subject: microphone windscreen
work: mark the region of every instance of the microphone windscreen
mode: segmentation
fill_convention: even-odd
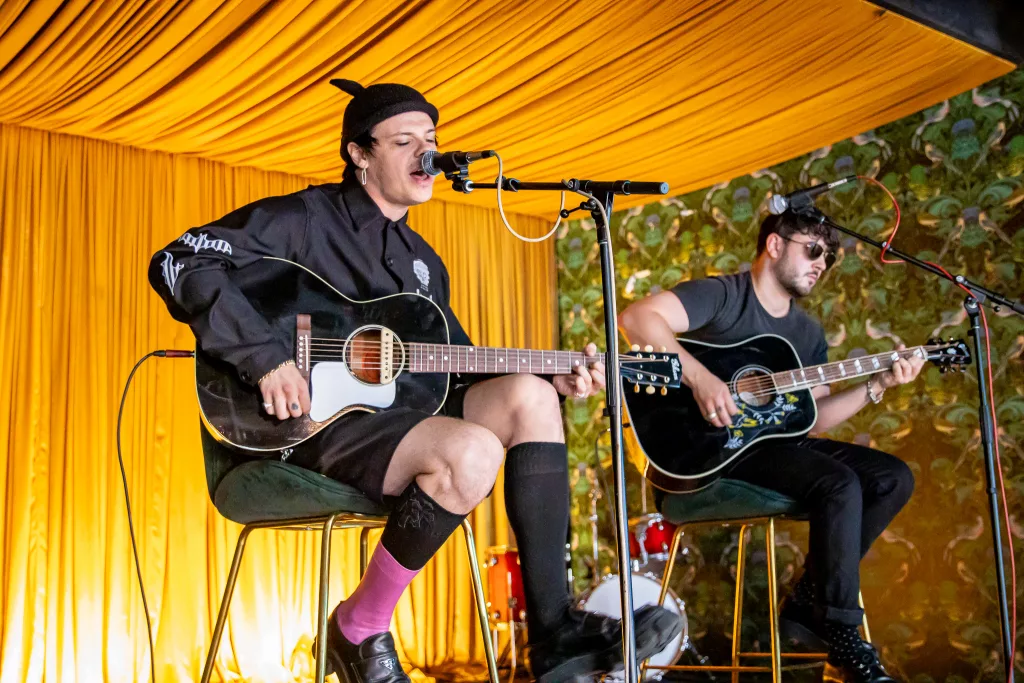
[[[789,202],[784,195],[778,194],[774,194],[769,199],[768,208],[770,213],[776,215],[782,214],[788,207]]]
[[[435,164],[435,159],[441,155],[433,150],[428,150],[421,158],[421,168],[423,172],[431,176],[439,175],[442,171],[440,167]]]

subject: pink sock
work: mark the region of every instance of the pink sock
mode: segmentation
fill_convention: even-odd
[[[393,613],[400,597],[419,571],[407,569],[398,562],[383,545],[379,543],[373,554],[363,578],[351,596],[340,605],[336,613],[337,622],[342,633],[349,642],[358,645],[368,637],[388,631]]]

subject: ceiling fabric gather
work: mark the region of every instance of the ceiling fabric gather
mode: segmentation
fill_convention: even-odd
[[[861,0],[808,3],[803,0],[718,0],[547,2],[543,0],[454,2],[450,0],[197,0],[49,1],[9,0],[0,5],[0,122],[326,180],[340,177],[339,134],[346,97],[327,82],[338,76],[364,83],[399,82],[419,88],[441,111],[441,149],[498,149],[506,163],[505,173],[523,180],[550,181],[565,177],[668,181],[675,195],[771,165],[916,111],[1010,71],[1013,64]],[[554,216],[558,199],[527,193],[504,197],[510,211]],[[493,206],[492,193],[454,194],[440,183],[438,197]],[[472,170],[475,181],[493,180],[497,165],[482,161]],[[644,203],[643,197],[626,197],[617,206]]]

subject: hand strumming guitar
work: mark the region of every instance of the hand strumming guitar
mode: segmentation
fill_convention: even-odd
[[[283,420],[293,417],[299,417],[310,412],[311,406],[308,384],[293,363],[289,362],[278,367],[260,379],[258,384],[264,400],[263,408],[269,414]]]
[[[740,413],[733,399],[728,385],[708,370],[702,366],[695,369],[693,379],[688,383],[693,393],[695,399],[705,419],[717,427],[725,427],[731,424],[731,416]],[[694,360],[695,367],[701,365]]]

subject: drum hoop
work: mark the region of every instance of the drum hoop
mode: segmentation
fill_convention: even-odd
[[[601,587],[609,581],[618,579],[618,574],[607,574],[601,578],[601,583],[593,586],[579,596],[576,604],[581,608],[597,589]],[[670,599],[674,601],[681,612],[685,610],[685,602],[669,587],[666,593],[666,603]],[[646,572],[632,571],[631,576],[648,579],[655,583],[660,584],[661,582],[657,576],[650,572]]]

